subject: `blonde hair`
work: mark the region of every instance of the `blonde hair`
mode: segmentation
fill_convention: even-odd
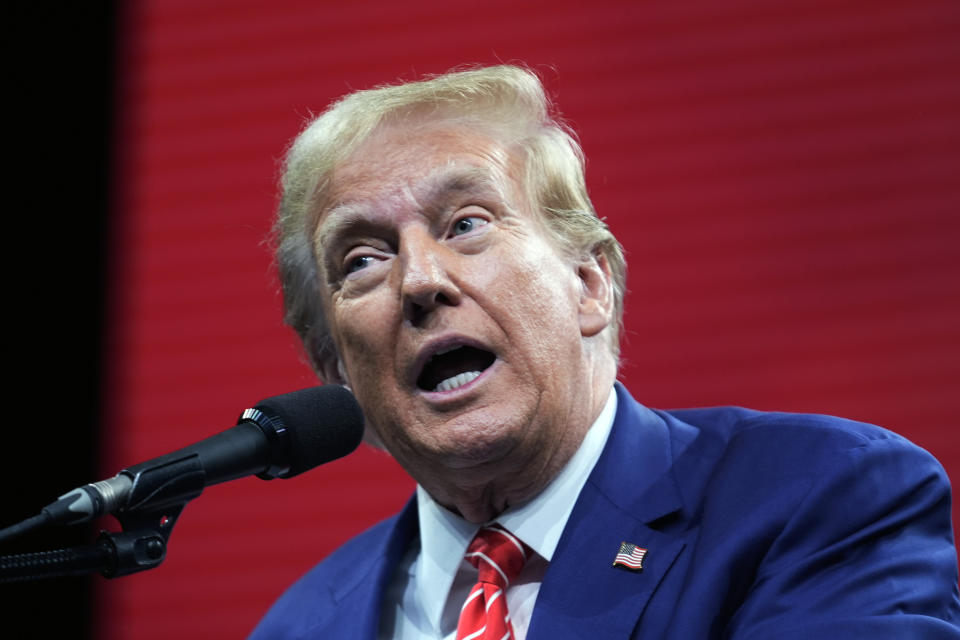
[[[616,324],[607,329],[608,343],[615,358],[619,352],[619,333],[622,323],[626,270],[622,248],[605,223],[597,217],[586,191],[583,154],[572,130],[551,113],[551,105],[536,74],[522,68],[506,65],[457,71],[409,83],[381,86],[348,94],[311,121],[292,142],[285,159],[281,181],[281,197],[275,226],[276,256],[284,296],[285,322],[297,332],[316,371],[336,353],[323,316],[319,285],[320,248],[313,241],[315,229],[326,202],[332,172],[387,118],[427,110],[433,115],[481,122],[498,131],[510,133],[514,149],[525,155],[526,193],[559,245],[575,255],[603,255],[610,267],[613,279]]]

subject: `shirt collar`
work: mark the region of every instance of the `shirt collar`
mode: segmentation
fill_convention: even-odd
[[[616,392],[612,389],[602,412],[591,426],[578,450],[549,485],[533,499],[519,507],[508,509],[495,520],[528,545],[547,561],[551,560],[563,530],[581,490],[602,452],[608,438],[616,414],[617,402]],[[421,603],[430,620],[438,624],[449,592],[466,549],[479,527],[452,513],[437,503],[419,484],[417,490],[417,504],[420,530],[420,552],[413,567],[414,579],[422,597]]]

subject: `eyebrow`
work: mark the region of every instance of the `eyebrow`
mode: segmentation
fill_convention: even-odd
[[[424,202],[427,209],[432,209],[461,195],[468,194],[475,194],[489,198],[497,198],[502,202],[506,202],[506,195],[500,180],[488,169],[477,166],[442,166],[432,173],[422,182],[427,184],[418,200]],[[378,225],[368,216],[369,204],[365,201],[350,201],[349,199],[328,209],[314,235],[315,248],[324,249],[329,247],[337,240],[355,233],[361,233],[366,229],[372,230]]]
[[[427,201],[433,201],[463,193],[481,193],[486,192],[505,200],[505,194],[501,184],[491,172],[485,168],[469,166],[447,167],[432,175],[427,179],[435,183],[428,192]]]

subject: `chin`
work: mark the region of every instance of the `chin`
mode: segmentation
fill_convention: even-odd
[[[431,453],[436,463],[448,469],[464,472],[474,470],[487,474],[492,471],[497,471],[499,466],[518,452],[520,443],[516,430],[510,428],[505,425],[500,425],[494,429],[464,425],[457,427],[455,432],[443,435],[453,436],[450,440],[436,444]]]

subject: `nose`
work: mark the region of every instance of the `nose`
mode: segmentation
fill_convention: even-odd
[[[399,262],[401,269],[400,295],[405,319],[415,326],[421,326],[434,310],[444,306],[455,306],[460,303],[461,293],[451,276],[451,271],[455,257],[450,254],[450,250],[435,239],[425,230],[418,230],[405,235],[401,240]]]

